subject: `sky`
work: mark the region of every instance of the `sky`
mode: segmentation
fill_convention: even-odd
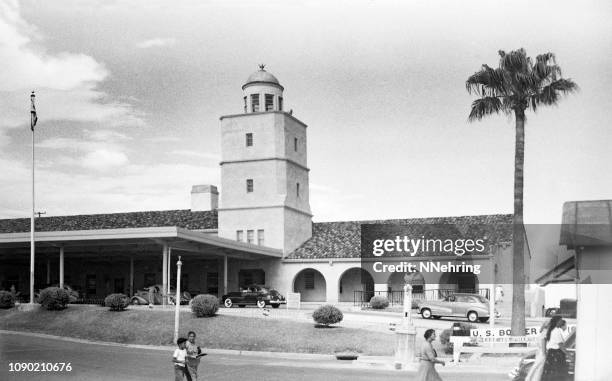
[[[483,64],[498,65],[498,50],[525,48],[530,56],[552,51],[566,76],[579,84],[580,92],[563,99],[558,106],[529,113],[526,129],[525,221],[529,223],[560,223],[563,201],[612,198],[612,130],[609,117],[612,106],[612,3],[604,1],[297,1],[186,1],[0,0],[0,218],[29,217],[31,205],[31,132],[29,128],[29,94],[35,89],[39,120],[36,131],[36,210],[52,215],[62,215],[190,208],[190,187],[195,184],[220,184],[220,116],[242,112],[242,84],[261,62],[284,86],[285,108],[308,125],[308,165],[310,169],[310,201],[315,221],[322,221],[511,213],[513,204],[514,120],[502,115],[471,123],[467,119],[472,98],[465,90],[465,80]]]

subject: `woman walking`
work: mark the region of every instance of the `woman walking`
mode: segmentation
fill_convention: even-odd
[[[416,380],[419,381],[442,381],[438,373],[435,368],[435,363],[445,365],[445,362],[437,358],[437,354],[431,343],[436,339],[435,329],[427,329],[424,334],[425,342],[421,348],[420,357],[420,363]]]
[[[566,338],[564,332],[566,325],[566,321],[556,315],[551,321],[547,330],[546,337],[546,358],[542,375],[542,381],[562,381],[568,379],[568,365],[566,358],[564,343]]]

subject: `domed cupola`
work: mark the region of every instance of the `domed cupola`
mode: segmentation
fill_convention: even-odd
[[[278,111],[283,111],[283,88],[275,76],[265,70],[265,65],[261,64],[258,71],[251,74],[248,78],[246,82],[242,87],[243,92],[244,110],[245,113]]]

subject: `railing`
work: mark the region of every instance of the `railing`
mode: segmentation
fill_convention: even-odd
[[[416,307],[416,303],[420,300],[438,300],[455,293],[462,293],[477,294],[488,299],[490,290],[487,288],[483,289],[436,289],[413,292],[412,296],[414,309]],[[374,296],[385,296],[389,301],[389,305],[403,305],[404,291],[392,290],[390,291],[354,291],[354,306],[364,307],[369,305],[370,300]]]

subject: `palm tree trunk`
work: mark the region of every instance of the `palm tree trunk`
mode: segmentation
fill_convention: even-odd
[[[525,331],[525,265],[524,256],[525,232],[523,222],[523,180],[524,158],[525,130],[524,131],[525,119],[524,109],[515,109],[516,134],[515,141],[515,161],[514,184],[514,204],[513,227],[513,286],[512,309],[511,331],[513,336],[523,336]]]

